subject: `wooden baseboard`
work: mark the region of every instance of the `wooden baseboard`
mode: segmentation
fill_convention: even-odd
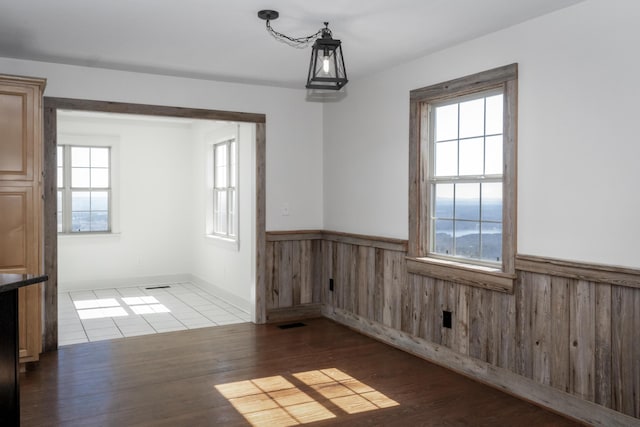
[[[596,426],[619,427],[640,426],[640,420],[612,410],[526,378],[507,370],[453,351],[450,349],[407,334],[349,312],[322,305],[322,314],[326,317],[357,331],[401,350],[405,351],[498,389],[581,422]]]
[[[267,323],[275,323],[289,321],[303,320],[305,319],[322,317],[321,304],[306,304],[300,306],[287,308],[271,309],[267,310]]]

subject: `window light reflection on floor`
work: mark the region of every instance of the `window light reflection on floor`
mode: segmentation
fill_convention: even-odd
[[[155,297],[151,296],[142,296],[140,297],[123,297],[122,299],[126,304],[130,306],[134,305],[151,304],[158,304],[159,302]]]
[[[155,297],[151,296],[142,296],[140,297],[123,297],[122,299],[129,307],[134,313],[139,315],[143,314],[166,313],[172,312],[169,308],[159,302]]]
[[[89,319],[96,319],[110,317],[119,317],[128,316],[128,314],[124,308],[113,298],[106,298],[102,299],[82,300],[74,301],[74,305],[80,319],[84,320]]]
[[[397,406],[399,403],[336,368],[294,373],[290,381],[283,376],[276,376],[216,385],[215,387],[253,427],[270,426],[292,426],[330,419],[346,414],[353,414]]]
[[[80,320],[119,317],[129,316],[129,314],[123,306],[114,298],[104,298],[102,299],[97,299],[79,300],[73,302]],[[121,298],[134,313],[139,315],[144,314],[167,313],[172,312],[169,308],[162,304],[153,296],[142,296],[140,297],[125,297]]]

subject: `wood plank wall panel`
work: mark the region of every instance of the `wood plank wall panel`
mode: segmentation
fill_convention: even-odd
[[[266,300],[267,310],[295,307],[318,303],[322,300],[320,284],[323,280],[322,275],[322,242],[318,240],[296,240],[290,241],[280,240],[278,241],[268,241],[266,245]]]
[[[374,322],[508,370],[539,383],[640,419],[640,288],[586,280],[575,275],[565,277],[541,273],[539,269],[528,271],[518,270],[513,295],[406,272],[405,251],[384,248],[365,242],[348,239],[339,241],[314,237],[306,240],[275,240],[267,243],[267,291],[269,308],[282,308],[286,304],[298,305],[307,303],[306,295],[312,294],[312,303],[322,303],[326,309],[345,311]],[[442,313],[445,309],[453,314],[452,329],[442,328]],[[329,291],[329,279],[334,279],[334,292]]]

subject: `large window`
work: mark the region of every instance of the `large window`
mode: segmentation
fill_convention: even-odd
[[[425,272],[438,277],[496,289],[510,291],[514,277],[516,210],[516,139],[517,65],[514,64],[478,74],[420,89],[411,92],[410,196],[410,254],[409,268],[418,273]]]
[[[111,232],[111,151],[109,147],[58,145],[57,150],[58,223],[58,232],[65,233]]]
[[[473,262],[483,262],[489,265],[498,265],[502,259],[502,171],[503,155],[502,151],[503,123],[503,90],[499,89],[432,104],[430,123],[434,124],[429,138],[430,151],[429,180],[432,197],[431,210],[431,227],[430,252],[445,257],[460,258]]]
[[[212,187],[213,213],[211,235],[233,240],[236,240],[238,235],[238,222],[237,207],[238,203],[237,174],[237,143],[235,138],[232,138],[213,144],[212,149],[212,165],[213,183]]]

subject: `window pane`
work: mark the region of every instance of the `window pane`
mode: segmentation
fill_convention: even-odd
[[[436,143],[435,156],[435,176],[453,176],[457,175],[457,161],[458,163],[457,154],[457,141],[446,142]]]
[[[484,98],[474,100],[460,103],[460,138],[464,138],[482,136],[484,135]]]
[[[91,216],[90,212],[72,212],[72,230],[70,231],[76,232],[91,231],[90,224],[91,220]]]
[[[229,178],[230,182],[229,186],[236,187],[236,169],[237,145],[235,141],[230,143],[230,163]]]
[[[446,105],[448,106],[437,107],[435,110],[435,129],[436,141],[443,141],[457,139],[458,135],[458,104]]]
[[[58,167],[57,170],[57,186],[58,188],[62,188],[64,185],[64,171],[62,167]]]
[[[219,188],[223,188],[227,187],[227,145],[223,143],[215,146],[215,187]]]
[[[235,208],[235,204],[236,194],[234,190],[229,190],[229,215],[228,222],[229,220],[228,233],[231,237],[236,235]]]
[[[452,219],[453,217],[454,186],[453,184],[435,184],[435,208],[434,210],[436,218],[445,218]]]
[[[499,223],[482,223],[482,254],[481,258],[484,260],[494,262],[500,262],[502,259],[502,225]]]
[[[86,192],[82,191],[83,192],[73,191],[72,194],[72,211],[90,211],[90,192]]]
[[[486,98],[486,128],[485,135],[502,134],[503,132],[503,94],[493,96]]]
[[[435,245],[434,252],[441,254],[449,255],[453,255],[453,221],[449,220],[434,220],[435,226],[434,234],[435,236]]]
[[[487,137],[485,144],[485,174],[488,175],[497,174],[499,175],[503,173],[503,157],[502,136],[495,136],[491,137]]]
[[[72,187],[79,188],[90,188],[90,168],[72,168]]]
[[[63,167],[64,163],[64,153],[63,146],[57,146],[57,166],[59,167]]]
[[[214,230],[216,233],[227,234],[227,195],[226,191],[215,191],[214,208]]]
[[[92,191],[91,194],[91,211],[108,211],[109,203],[109,193],[105,191]]]
[[[459,144],[459,175],[483,175],[483,165],[484,149],[483,138],[475,138],[473,139],[461,140]]]
[[[95,148],[91,148],[91,167],[100,167],[109,168],[109,148],[97,148],[93,147]]]
[[[109,231],[108,222],[108,212],[104,211],[91,211],[91,218],[90,227],[91,231]]]
[[[455,218],[469,220],[478,221],[480,218],[480,183],[465,183],[463,184],[455,184]]]
[[[58,232],[62,232],[62,220],[63,210],[62,195],[62,191],[57,191],[57,226]]]
[[[71,147],[71,167],[90,167],[90,148],[86,147]]]
[[[456,221],[456,256],[478,259],[480,258],[480,222],[462,221]]]
[[[482,191],[482,221],[495,221],[502,222],[502,183],[483,183],[481,187]]]
[[[96,188],[109,188],[109,170],[105,168],[91,168],[91,187]]]

